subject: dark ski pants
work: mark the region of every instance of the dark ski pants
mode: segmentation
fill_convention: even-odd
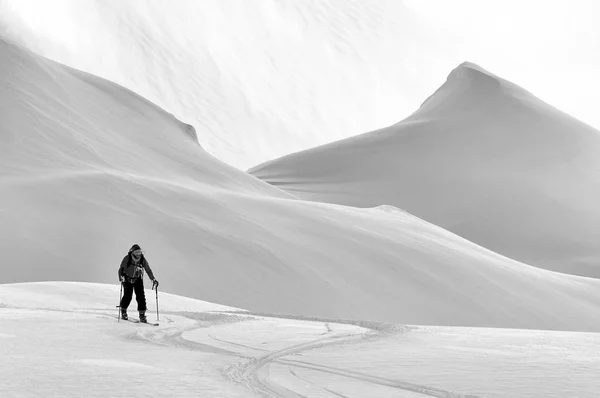
[[[146,302],[143,282],[143,278],[137,278],[134,283],[124,282],[123,287],[124,294],[121,301],[120,306],[123,309],[127,309],[132,299],[133,294],[135,290],[136,299],[138,306],[138,311],[147,311]]]

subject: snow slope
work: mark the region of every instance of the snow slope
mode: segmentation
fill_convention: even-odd
[[[391,123],[397,115],[398,106],[407,103],[407,96],[419,101],[418,92],[427,92],[416,81],[415,76],[424,74],[426,68],[411,69],[404,57],[409,55],[415,63],[429,64],[429,51],[422,51],[425,33],[413,23],[413,13],[400,1],[363,0],[286,2],[267,0],[250,3],[244,0],[179,0],[175,2],[136,0],[64,0],[49,2],[41,0],[0,0],[0,34],[46,57],[118,83],[142,95],[196,128],[203,146],[212,154],[231,165],[245,169],[262,161],[344,137],[351,131],[357,133]]]
[[[118,265],[132,242],[141,243],[164,291],[253,310],[341,318],[425,324],[514,327],[593,331],[600,330],[600,281],[548,272],[506,259],[406,213],[392,208],[362,209],[300,201],[267,184],[209,156],[192,139],[190,127],[122,87],[60,65],[5,42],[0,42],[1,131],[0,168],[0,283],[57,280],[116,283]]]
[[[411,115],[402,121],[389,127],[283,157],[252,168],[250,173],[303,199],[363,207],[386,205],[396,206],[494,251],[529,264],[557,271],[595,277],[600,277],[600,176],[600,132],[541,101],[523,89],[471,63],[464,63],[451,72],[446,82]]]
[[[574,396],[582,398],[596,397],[600,386],[595,370],[600,366],[600,334],[589,333],[408,326],[366,322],[340,323],[332,320],[300,319],[291,316],[257,315],[218,305],[167,294],[160,295],[160,326],[156,327],[115,321],[118,286],[86,283],[44,282],[0,286],[0,373],[0,396],[5,397],[37,396],[54,397],[103,396],[236,397],[265,396],[355,397],[376,396],[414,398],[420,397],[491,398],[523,397],[540,398]]]

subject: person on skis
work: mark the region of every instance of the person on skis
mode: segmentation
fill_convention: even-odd
[[[121,318],[128,321],[127,309],[132,299],[133,293],[135,292],[140,322],[148,323],[145,314],[147,309],[143,282],[144,270],[146,271],[150,279],[153,283],[153,289],[157,287],[159,283],[154,277],[153,273],[139,245],[135,243],[129,250],[128,254],[124,257],[118,271],[118,275],[123,287],[124,294],[120,302]]]

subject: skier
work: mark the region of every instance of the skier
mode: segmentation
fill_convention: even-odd
[[[138,244],[134,244],[129,250],[128,254],[124,257],[119,268],[118,275],[123,287],[124,294],[120,302],[121,318],[128,321],[127,309],[132,299],[133,293],[135,291],[136,298],[140,322],[148,323],[145,313],[147,309],[143,283],[144,269],[153,283],[153,289],[158,287],[159,283],[155,278],[149,265],[143,254],[142,250]]]

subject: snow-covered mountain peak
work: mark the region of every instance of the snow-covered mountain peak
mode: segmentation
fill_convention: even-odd
[[[500,77],[473,63],[463,63],[454,69],[443,84],[410,116],[391,126],[276,159],[250,169],[250,173],[305,199],[363,207],[393,205],[512,258],[543,267],[590,276],[600,276],[597,265],[600,252],[598,245],[600,213],[596,203],[600,200],[599,173],[600,132],[548,104],[514,83]]]
[[[467,61],[465,61],[460,64],[449,74],[448,79],[456,78],[459,79],[467,79],[488,78],[499,79],[499,77],[493,74],[487,70],[477,64]]]
[[[521,102],[525,102],[548,105],[521,87],[490,72],[484,68],[472,62],[463,62],[451,71],[446,80],[432,95],[427,98],[408,120],[419,119],[464,117],[464,113],[484,112],[490,116],[505,109],[507,104],[517,99]]]

